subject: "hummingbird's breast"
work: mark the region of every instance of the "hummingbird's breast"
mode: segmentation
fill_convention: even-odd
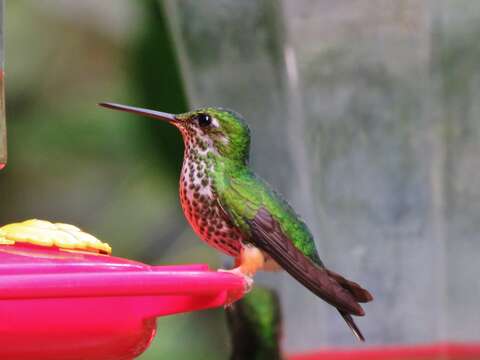
[[[209,245],[226,254],[235,257],[239,255],[242,247],[242,241],[243,235],[239,229],[234,226],[225,214],[218,202],[218,197],[210,174],[214,171],[214,160],[200,151],[186,147],[185,156],[182,168],[180,183],[180,197],[181,203],[185,216],[197,235]]]

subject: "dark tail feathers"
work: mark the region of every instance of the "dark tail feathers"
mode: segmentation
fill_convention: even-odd
[[[345,289],[354,297],[357,302],[364,303],[369,302],[373,300],[373,296],[367,290],[363,288],[358,284],[352,281],[346,279],[342,276],[330,270],[326,269],[327,273],[341,285]]]
[[[349,327],[356,338],[363,342],[365,341],[365,339],[362,333],[359,328],[358,328],[351,315],[341,310],[337,309]]]
[[[341,285],[345,289],[354,297],[357,302],[364,303],[369,302],[373,300],[373,296],[365,289],[364,289],[358,284],[352,281],[346,279],[342,276],[332,271],[327,269],[327,273]],[[366,341],[362,333],[354,321],[351,315],[339,309],[337,309],[342,317],[345,321],[349,327],[356,338],[363,342]]]

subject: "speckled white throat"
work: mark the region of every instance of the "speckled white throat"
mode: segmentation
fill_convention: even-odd
[[[239,257],[243,244],[243,233],[232,224],[217,201],[217,194],[210,174],[214,171],[215,162],[211,156],[216,154],[216,150],[213,145],[211,139],[198,128],[183,126],[180,129],[182,133],[185,145],[184,160],[181,173],[179,190],[181,203],[185,216],[197,235],[209,245],[230,256]]]

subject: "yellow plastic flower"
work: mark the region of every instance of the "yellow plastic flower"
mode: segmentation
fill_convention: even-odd
[[[76,250],[80,250],[107,254],[111,254],[111,247],[106,243],[102,242],[95,237],[87,233],[83,232],[78,228],[72,225],[60,223],[51,223],[47,221],[33,219],[22,222],[9,224],[0,228],[0,244],[6,244],[11,245],[17,242],[51,247],[55,246],[62,249]]]

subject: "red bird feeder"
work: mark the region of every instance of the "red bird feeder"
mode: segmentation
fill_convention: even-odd
[[[206,265],[169,266],[150,266],[130,260],[104,255],[17,243],[13,245],[0,245],[0,358],[12,360],[19,359],[69,359],[110,360],[133,359],[147,348],[156,331],[156,317],[222,306],[238,299],[243,295],[245,285],[242,278],[228,273],[210,271]]]

